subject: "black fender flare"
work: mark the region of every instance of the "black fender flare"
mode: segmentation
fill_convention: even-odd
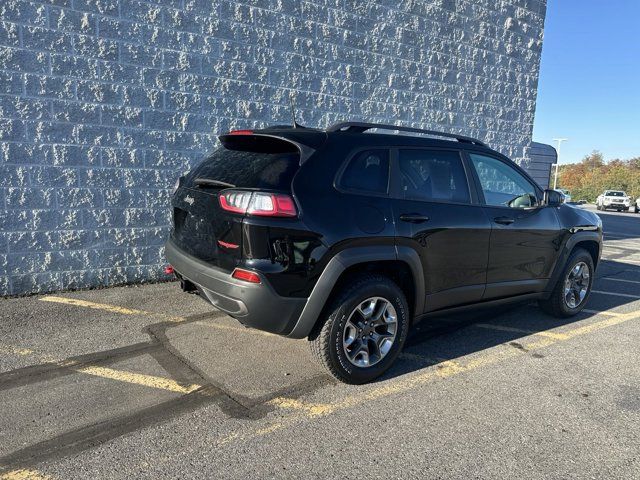
[[[401,260],[408,264],[414,277],[415,293],[415,312],[417,316],[424,310],[425,294],[424,277],[420,260],[416,251],[408,247],[400,247],[393,245],[352,247],[340,251],[329,261],[316,283],[295,325],[287,337],[300,339],[308,336],[314,328],[331,293],[338,280],[344,271],[351,266],[368,262]]]
[[[602,250],[602,232],[595,230],[580,230],[574,231],[569,230],[570,235],[564,246],[545,289],[545,293],[550,293],[554,288],[564,269],[567,261],[571,252],[578,243],[585,241],[594,241],[599,245],[598,254],[595,264],[598,265]]]

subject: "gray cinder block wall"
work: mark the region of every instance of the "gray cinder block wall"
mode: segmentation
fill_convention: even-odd
[[[45,1],[1,0],[0,15],[0,294],[17,294],[162,279],[163,245],[169,227],[169,193],[176,178],[215,145],[215,135],[231,128],[290,122],[288,99],[293,91],[300,123],[322,127],[339,120],[380,121],[439,129],[476,136],[518,161],[524,161],[531,141],[546,0],[324,0],[308,1],[286,0],[226,1],[204,0],[51,0]]]

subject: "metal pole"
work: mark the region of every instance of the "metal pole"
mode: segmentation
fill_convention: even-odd
[[[557,151],[557,158],[555,166],[554,186],[554,190],[557,188],[558,170],[560,158],[560,149],[562,142],[569,140],[566,138],[555,138],[552,140],[558,142]]]

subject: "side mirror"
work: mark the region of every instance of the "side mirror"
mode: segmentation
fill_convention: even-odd
[[[564,195],[556,190],[548,189],[544,191],[543,197],[543,201],[544,205],[554,207],[560,206],[564,201]]]

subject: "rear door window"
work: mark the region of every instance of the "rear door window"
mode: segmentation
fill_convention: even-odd
[[[386,194],[388,190],[389,168],[389,151],[384,149],[372,149],[362,151],[355,154],[348,163],[340,178],[339,185],[342,189],[358,191],[359,192]]]
[[[460,203],[470,203],[469,189],[466,176],[460,155],[458,151],[419,149],[401,149],[399,153],[399,166],[401,177],[401,186],[404,198],[429,201],[438,201]]]
[[[216,180],[228,183],[240,188],[251,188],[281,190],[290,190],[293,177],[300,167],[300,157],[298,152],[270,153],[236,150],[232,150],[221,147],[215,151],[208,157],[192,173],[191,180],[198,178],[204,178]]]

